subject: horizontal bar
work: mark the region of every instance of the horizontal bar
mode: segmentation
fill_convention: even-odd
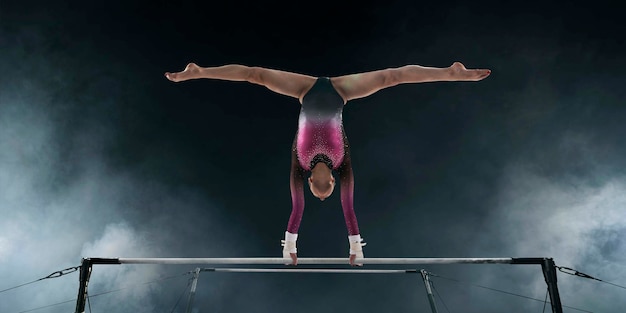
[[[118,264],[215,264],[263,264],[267,265],[274,264],[290,264],[292,259],[280,258],[264,258],[261,257],[257,258],[123,258],[115,259]],[[514,263],[514,258],[363,258],[354,260],[358,264],[412,265],[431,264],[509,264]],[[325,264],[340,265],[349,264],[349,258],[298,258],[298,264],[306,264],[327,265]],[[114,264],[109,259],[106,264]],[[98,262],[93,262],[93,264],[98,264]]]
[[[200,272],[232,272],[255,273],[338,273],[361,274],[397,274],[418,273],[418,271],[414,269],[400,270],[386,270],[364,269],[298,269],[262,268],[203,268]]]

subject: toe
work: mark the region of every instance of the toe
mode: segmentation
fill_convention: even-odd
[[[171,81],[175,81],[176,77],[176,74],[174,73],[166,72],[165,75],[166,78]]]

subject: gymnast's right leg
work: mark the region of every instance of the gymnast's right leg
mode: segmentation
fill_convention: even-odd
[[[245,81],[263,86],[277,93],[301,99],[308,90],[312,87],[316,80],[316,78],[312,76],[284,71],[259,67],[252,67],[236,64],[232,64],[215,67],[201,67],[193,63],[189,63],[183,71],[174,73],[166,72],[165,75],[167,79],[175,82],[179,82],[194,79],[215,79],[231,81]]]

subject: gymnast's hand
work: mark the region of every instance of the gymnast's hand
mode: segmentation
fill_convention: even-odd
[[[357,255],[355,254],[350,254],[349,258],[349,262],[351,266],[356,266],[360,267],[364,265],[362,264],[360,264],[354,263],[357,257]]]
[[[290,256],[292,260],[292,263],[290,264],[286,264],[284,265],[289,265],[296,266],[297,264],[297,254],[295,253],[290,253]]]

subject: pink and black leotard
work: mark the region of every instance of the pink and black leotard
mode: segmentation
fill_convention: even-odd
[[[330,79],[326,77],[320,77],[303,98],[298,125],[298,129],[292,148],[292,161],[290,182],[292,202],[292,210],[287,229],[289,233],[297,234],[304,210],[304,185],[305,173],[311,170],[317,162],[322,162],[339,174],[341,189],[341,203],[349,235],[359,235],[358,225],[353,206],[353,176],[350,158],[349,144],[342,125],[342,113],[344,105],[343,99],[337,92],[333,86]]]

